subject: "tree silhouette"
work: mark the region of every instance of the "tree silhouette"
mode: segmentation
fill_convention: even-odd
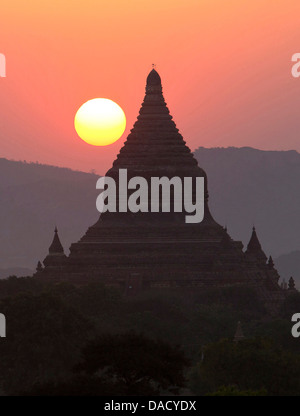
[[[148,338],[143,335],[138,335],[134,333],[125,333],[116,335],[106,334],[101,336],[86,346],[83,350],[82,360],[75,370],[84,374],[92,376],[98,375],[112,386],[114,386],[119,393],[127,395],[158,395],[162,389],[173,393],[177,393],[180,387],[184,387],[184,367],[189,364],[183,353],[178,347],[174,347],[160,340],[153,340]]]
[[[234,386],[236,391],[265,391],[265,395],[276,396],[289,395],[287,396],[299,395],[300,385],[300,356],[283,350],[266,338],[256,338],[254,339],[248,339],[235,343],[228,340],[224,340],[207,346],[204,352],[204,358],[193,371],[191,378],[191,387],[194,393],[199,394],[204,394],[213,393],[224,389],[224,386]]]

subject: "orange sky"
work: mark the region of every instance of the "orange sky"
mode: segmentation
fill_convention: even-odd
[[[291,56],[300,50],[300,4],[298,0],[94,0],[1,0],[0,27],[0,52],[7,56],[7,78],[0,78],[0,156],[18,160],[36,161],[88,171],[93,169],[103,174],[112,163],[135,120],[144,95],[145,80],[153,62],[162,78],[165,98],[177,125],[192,150],[200,146],[251,146],[263,149],[300,149],[299,131],[300,123],[300,78],[294,79],[291,75]],[[96,97],[111,98],[122,107],[127,117],[127,128],[122,138],[114,144],[106,147],[93,147],[80,140],[74,131],[73,118],[81,103]]]

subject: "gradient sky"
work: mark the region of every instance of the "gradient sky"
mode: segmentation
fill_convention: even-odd
[[[192,150],[198,147],[252,146],[260,149],[277,150],[300,149],[300,78],[296,79],[291,76],[291,56],[300,50],[300,0],[125,0],[38,0],[1,0],[0,13],[0,52],[7,56],[7,78],[0,78],[0,157],[18,160],[35,161],[87,171],[95,170],[103,175],[110,167],[135,120],[144,95],[145,80],[153,62],[162,78],[166,101],[178,127]],[[93,147],[80,140],[74,131],[73,120],[77,110],[85,101],[97,97],[111,98],[122,107],[127,117],[127,128],[122,138],[114,144],[104,147]]]

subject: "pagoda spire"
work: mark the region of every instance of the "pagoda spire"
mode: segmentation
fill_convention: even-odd
[[[66,257],[64,250],[59,237],[57,227],[55,227],[53,240],[49,248],[49,253],[46,257],[43,262],[45,267],[44,269],[37,270],[38,274],[40,272],[44,272],[48,267],[59,266],[65,261]]]
[[[161,79],[157,71],[156,70],[154,66],[147,78],[146,85],[146,95],[147,93],[151,94],[155,93],[160,94],[162,93],[162,86]]]
[[[54,237],[52,242],[49,248],[49,254],[52,255],[60,254],[64,254],[64,250],[59,237],[58,234],[58,230],[56,226],[54,232]]]
[[[246,255],[256,259],[260,261],[261,262],[266,263],[267,259],[266,255],[262,249],[261,245],[257,236],[256,230],[254,226],[253,225],[252,234],[250,240],[248,244],[247,249],[245,253]]]
[[[146,86],[146,93],[136,121],[121,150],[111,169],[107,172],[107,176],[112,176],[115,170],[122,168],[126,168],[136,174],[152,174],[156,176],[169,174],[181,176],[181,172],[186,176],[206,176],[205,172],[199,167],[195,158],[183,139],[183,138],[175,124],[163,96],[161,78],[156,70],[152,69],[147,77]]]
[[[171,178],[175,176],[181,178],[190,177],[194,178],[199,177],[204,177],[205,199],[205,213],[203,223],[214,221],[209,211],[208,204],[208,197],[207,176],[204,170],[199,167],[196,159],[180,133],[171,115],[164,98],[161,78],[157,71],[153,68],[147,76],[145,94],[137,119],[117,157],[113,164],[113,166],[106,174],[107,177],[112,177],[118,184],[119,172],[120,169],[127,169],[128,178],[139,176],[144,177],[148,182],[153,177],[166,177]],[[111,216],[106,213],[102,217],[102,221]]]

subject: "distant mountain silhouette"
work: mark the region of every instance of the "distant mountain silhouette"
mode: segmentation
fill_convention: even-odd
[[[194,152],[199,164],[207,171],[211,210],[217,221],[223,225],[227,225],[230,235],[247,245],[253,224],[255,224],[258,236],[267,255],[271,255],[275,258],[282,254],[300,250],[300,194],[299,190],[300,178],[300,154],[295,151],[263,151],[251,148],[215,148],[209,149],[200,147]],[[44,259],[52,239],[55,225],[59,227],[59,233],[66,253],[71,243],[77,241],[98,218],[95,204],[98,193],[95,187],[97,176],[93,174],[74,171],[68,169],[29,163],[10,161],[0,158],[0,268],[22,267],[34,269],[38,260]],[[286,274],[296,277],[291,264],[291,272]]]
[[[53,238],[54,228],[57,224],[64,247],[67,251],[71,243],[78,240],[90,225],[98,218],[95,203],[98,192],[95,187],[97,175],[79,172],[68,169],[29,163],[18,162],[0,159],[0,268],[21,267],[34,269],[38,260],[43,260],[48,252],[48,248]]]

